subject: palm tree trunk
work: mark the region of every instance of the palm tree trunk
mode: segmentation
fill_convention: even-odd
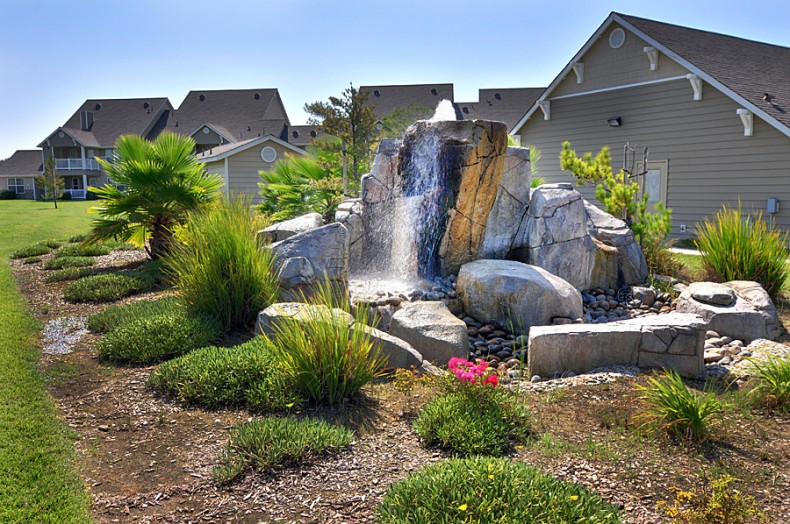
[[[160,215],[155,218],[152,224],[151,237],[149,242],[150,246],[149,255],[151,259],[156,260],[166,255],[170,252],[172,245],[172,233],[168,227],[164,218]]]

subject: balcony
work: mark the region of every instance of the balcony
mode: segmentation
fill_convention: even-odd
[[[81,170],[98,171],[101,169],[95,159],[67,158],[55,158],[55,166],[57,170]]]

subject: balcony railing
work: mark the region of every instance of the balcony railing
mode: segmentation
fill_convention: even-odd
[[[97,171],[100,169],[98,164],[95,159],[85,159],[84,161],[80,158],[69,158],[59,159],[55,158],[56,170],[86,170]]]
[[[64,193],[70,194],[73,200],[86,200],[86,189],[64,189]]]

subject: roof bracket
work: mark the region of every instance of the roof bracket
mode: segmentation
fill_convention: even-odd
[[[748,137],[753,136],[753,113],[747,109],[740,108],[736,110],[736,113],[740,118],[744,128],[744,136]]]
[[[576,75],[577,80],[577,84],[582,84],[584,81],[584,62],[575,62],[572,66],[573,70]]]
[[[649,46],[643,48],[643,51],[647,56],[650,62],[650,71],[656,71],[658,67],[659,52],[655,47]]]
[[[693,100],[697,101],[702,100],[702,79],[698,75],[694,74],[689,74],[685,76],[690,82],[694,93]]]
[[[539,100],[537,103],[540,108],[544,114],[544,120],[550,120],[550,112],[551,114],[550,105],[550,101],[548,100]]]

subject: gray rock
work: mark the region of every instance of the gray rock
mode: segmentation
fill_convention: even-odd
[[[581,295],[571,284],[541,268],[507,260],[479,260],[464,265],[459,272],[457,282],[457,289],[465,310],[470,315],[483,322],[492,322],[502,327],[522,334],[528,327],[550,324],[555,317],[577,318],[583,315]]]
[[[447,307],[441,302],[413,302],[405,305],[393,315],[390,327],[390,334],[405,341],[420,352],[425,359],[439,365],[444,365],[453,357],[467,358],[469,354],[469,341],[466,324],[451,313]]]
[[[323,226],[323,217],[318,213],[310,213],[292,219],[276,223],[258,232],[259,237],[268,242],[278,242],[286,239],[298,234]]]
[[[529,149],[520,147],[508,147],[506,153],[503,173],[493,206],[487,220],[485,229],[481,257],[489,259],[504,259],[511,248],[518,229],[525,216],[530,197],[530,174]]]
[[[265,334],[269,336],[275,335],[278,327],[283,319],[292,319],[301,322],[309,322],[333,317],[346,322],[350,325],[354,324],[354,317],[348,313],[338,309],[331,309],[325,306],[320,306],[308,304],[300,302],[290,302],[286,303],[275,303],[258,313],[255,329],[255,334]]]
[[[736,281],[723,284],[713,284],[709,289],[718,290],[723,298],[730,295],[720,288],[726,288],[736,296],[735,302],[728,306],[711,304],[697,300],[692,293],[697,283],[693,284],[678,297],[676,304],[676,312],[698,314],[708,323],[708,329],[714,331],[718,334],[747,342],[760,338],[777,339],[781,332],[781,325],[775,308],[770,298],[757,282]],[[700,296],[710,298],[710,294]]]
[[[619,365],[646,367],[664,367],[674,369],[683,376],[695,378],[704,372],[703,347],[705,328],[704,321],[697,315],[670,314],[649,316],[601,325],[590,324],[578,325],[533,327],[530,331],[528,362],[530,374],[545,376],[569,372],[583,373],[599,367]]]
[[[422,365],[423,361],[423,356],[409,344],[403,340],[384,332],[369,326],[361,324],[356,324],[353,329],[363,329],[379,347],[383,355],[387,356],[387,367],[393,369],[408,369],[413,366],[418,367]]]
[[[736,294],[734,290],[725,285],[711,282],[696,282],[689,285],[688,291],[691,297],[697,301],[707,304],[721,306],[730,306],[734,304],[736,300]]]
[[[649,306],[653,306],[656,300],[656,293],[652,288],[639,286],[632,286],[632,296],[643,304]]]

